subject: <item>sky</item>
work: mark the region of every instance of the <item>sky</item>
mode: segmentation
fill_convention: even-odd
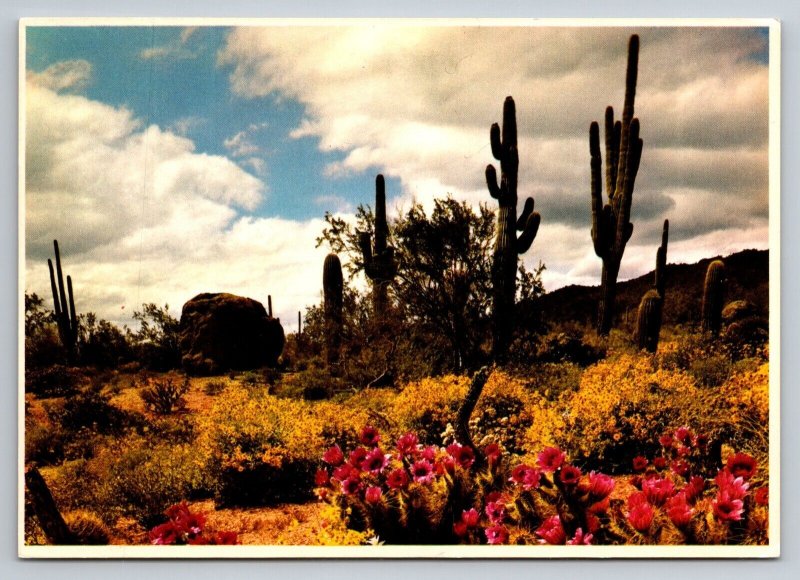
[[[593,120],[602,121],[606,105],[622,110],[628,37],[635,31],[641,38],[636,109],[645,146],[632,203],[633,234],[622,260],[621,280],[653,270],[663,219],[670,219],[669,262],[688,262],[749,248],[768,248],[768,30],[755,28],[654,28],[378,25],[373,22],[350,26],[198,27],[28,27],[26,32],[25,125],[25,289],[51,300],[47,263],[58,238],[65,272],[72,275],[77,309],[130,327],[132,312],[145,303],[169,304],[173,316],[196,293],[226,291],[266,302],[269,294],[287,332],[296,331],[296,312],[320,301],[322,263],[329,248],[316,246],[326,210],[348,219],[359,204],[374,204],[374,176],[381,172],[387,179],[387,211],[394,216],[417,201],[429,208],[443,195],[497,209],[485,186],[484,168],[492,162],[488,127],[501,120],[503,99],[510,94],[516,101],[519,136],[519,204],[532,195],[543,221],[533,246],[522,258],[529,268],[544,262],[543,282],[549,291],[568,284],[598,284],[602,265],[591,244],[588,127]]]

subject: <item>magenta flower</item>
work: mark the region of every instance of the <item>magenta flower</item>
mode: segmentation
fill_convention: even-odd
[[[633,464],[633,471],[640,472],[645,470],[648,464],[648,460],[642,456],[637,456],[633,458],[632,466]]]
[[[733,499],[726,491],[720,491],[712,502],[714,514],[720,521],[740,521],[743,515],[744,507],[742,499]]]
[[[562,465],[566,457],[565,453],[554,447],[547,447],[538,454],[537,461],[540,469],[545,472],[554,472]]]
[[[671,447],[673,443],[673,439],[672,435],[668,434],[664,434],[659,438],[659,442],[662,447],[667,448]]]
[[[496,465],[500,458],[501,454],[501,450],[499,446],[495,443],[491,443],[484,448],[483,452],[488,461],[490,465]]]
[[[498,501],[487,503],[485,510],[486,515],[492,523],[497,524],[502,523],[506,516],[506,509],[504,504]]]
[[[566,543],[568,545],[591,545],[593,536],[592,534],[584,534],[583,529],[578,527],[572,539],[568,540]]]
[[[418,437],[412,433],[406,433],[397,440],[397,449],[401,458],[407,457],[414,457],[419,453],[418,444]]]
[[[669,479],[655,478],[649,478],[642,481],[642,489],[648,501],[654,505],[659,506],[663,505],[669,497],[673,495],[675,491],[674,484]]]
[[[172,545],[176,543],[180,540],[182,535],[178,529],[172,521],[170,521],[153,528],[149,533],[149,539],[152,545]]]
[[[760,505],[765,506],[769,505],[769,490],[768,486],[763,486],[754,491],[754,500],[756,504]]]
[[[465,524],[467,528],[474,528],[478,525],[480,518],[479,512],[476,509],[472,508],[471,509],[462,511],[461,521]]]
[[[721,493],[724,492],[732,499],[743,499],[745,496],[749,487],[749,484],[745,482],[743,477],[734,477],[733,474],[726,470],[721,470],[715,479]]]
[[[419,483],[427,484],[432,482],[434,477],[433,467],[429,461],[423,459],[415,462],[410,469],[413,481]]]
[[[348,461],[351,466],[356,468],[360,468],[369,451],[364,447],[357,447],[351,452],[349,456]]]
[[[646,533],[649,529],[652,523],[654,516],[654,511],[651,505],[645,501],[644,503],[639,503],[632,507],[630,509],[627,515],[629,521],[636,530],[642,533]]]
[[[388,473],[386,480],[387,486],[393,489],[403,489],[408,485],[409,481],[408,474],[402,469],[398,468]]]
[[[686,460],[682,459],[677,459],[672,462],[671,466],[671,470],[677,475],[684,477],[689,473],[690,469],[690,465]]]
[[[684,527],[688,525],[691,520],[694,511],[688,504],[685,494],[681,492],[670,498],[666,503],[666,511],[668,516],[675,526],[680,527]]]
[[[560,481],[566,486],[574,486],[578,484],[580,480],[582,474],[579,468],[569,464],[563,466],[560,471],[559,474]]]
[[[692,476],[690,479],[688,484],[684,487],[682,491],[689,502],[693,501],[704,491],[706,483],[704,478],[700,476]]]
[[[383,494],[383,492],[381,488],[377,486],[371,486],[366,489],[365,494],[365,502],[372,504],[376,504],[380,502]]]
[[[351,477],[341,482],[341,490],[344,495],[352,495],[357,493],[361,488],[361,481],[356,477]]]
[[[675,438],[682,444],[687,447],[691,447],[694,439],[694,435],[688,426],[683,426],[678,428],[675,432]]]
[[[730,456],[727,462],[727,468],[735,478],[740,476],[746,480],[753,476],[757,470],[757,463],[753,457],[745,453],[740,453]]]
[[[447,451],[460,467],[467,469],[473,464],[475,458],[472,448],[468,446],[463,446],[457,443],[453,443],[446,448]]]
[[[453,524],[453,531],[455,535],[461,538],[467,535],[468,531],[468,527],[466,523],[462,521],[459,521]]]
[[[615,486],[615,482],[613,478],[600,472],[591,471],[589,475],[590,493],[596,498],[605,498],[611,494]]]
[[[422,450],[421,454],[422,458],[430,462],[434,461],[439,450],[434,446],[427,446]]]
[[[540,543],[547,543],[553,545],[558,545],[566,543],[566,535],[558,515],[554,515],[553,517],[547,518],[537,530],[535,530],[535,534],[541,538]]]
[[[324,462],[332,466],[339,466],[344,461],[344,457],[343,453],[341,449],[338,445],[333,445],[324,453],[322,458]]]
[[[538,487],[540,480],[540,475],[539,471],[525,464],[521,464],[513,469],[509,481],[521,486],[526,490],[534,489]]]
[[[376,446],[380,439],[379,433],[377,429],[371,426],[365,426],[362,430],[360,436],[360,442],[365,445],[370,446]]]
[[[665,468],[667,464],[667,460],[664,456],[660,456],[653,459],[653,465],[655,468],[660,470]]]
[[[333,479],[341,482],[349,478],[358,476],[359,470],[355,468],[349,464],[343,464],[336,468],[333,472]]]
[[[315,486],[323,486],[328,485],[330,481],[330,477],[326,469],[318,469],[315,474]]]
[[[485,529],[485,534],[487,539],[487,543],[492,545],[503,544],[507,543],[509,535],[507,529],[501,525],[495,525]]]
[[[385,454],[380,448],[376,447],[367,454],[362,463],[362,469],[373,474],[379,474],[389,465],[390,455]]]
[[[586,510],[591,514],[602,514],[607,512],[610,506],[610,496],[606,496],[606,497],[598,501],[591,504]]]

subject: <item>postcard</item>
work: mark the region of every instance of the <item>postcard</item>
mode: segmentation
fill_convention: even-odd
[[[22,557],[175,558],[484,558],[777,557],[780,552],[780,235],[780,24],[771,20],[272,20],[132,19],[23,19],[20,24],[19,553]]]

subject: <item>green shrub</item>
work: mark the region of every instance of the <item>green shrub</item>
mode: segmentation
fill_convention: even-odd
[[[182,383],[176,384],[170,376],[161,380],[154,380],[139,393],[146,406],[151,411],[161,415],[168,415],[178,410],[182,410],[185,406],[185,402],[183,395],[187,393],[189,389],[189,378],[185,376]]]
[[[732,368],[732,363],[727,357],[719,355],[711,355],[704,358],[699,358],[693,361],[690,365],[689,371],[697,380],[699,384],[708,387],[715,387],[720,385],[726,381],[730,375]]]

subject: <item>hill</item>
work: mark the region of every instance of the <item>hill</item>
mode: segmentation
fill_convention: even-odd
[[[664,324],[694,323],[699,321],[705,275],[709,263],[718,258],[725,262],[727,275],[726,302],[738,299],[749,300],[766,314],[769,306],[769,250],[744,250],[725,257],[716,256],[705,259],[693,264],[668,264]],[[594,324],[600,295],[600,287],[571,285],[541,296],[538,300],[538,306],[545,321],[552,323],[573,322],[584,324]],[[618,326],[633,324],[641,297],[653,285],[654,271],[637,278],[618,283],[617,308]]]

